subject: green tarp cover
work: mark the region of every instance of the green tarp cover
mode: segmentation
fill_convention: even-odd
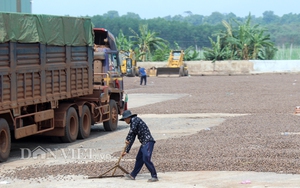
[[[27,14],[15,13],[8,13],[0,12],[0,43],[4,43],[10,41],[14,42],[27,43],[39,43],[51,45],[66,46],[93,46],[94,42],[93,37],[93,26],[90,18],[60,16],[44,15]]]

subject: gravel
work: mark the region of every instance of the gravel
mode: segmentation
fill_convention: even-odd
[[[153,155],[153,161],[159,173],[170,171],[245,171],[268,172],[300,174],[300,135],[299,116],[294,114],[295,107],[300,104],[299,98],[300,84],[298,80],[299,74],[263,74],[259,75],[221,76],[196,76],[176,78],[166,78],[148,77],[148,82],[146,86],[139,86],[139,77],[131,78],[125,78],[125,89],[127,93],[166,93],[187,94],[185,97],[131,109],[133,113],[144,114],[166,114],[189,113],[228,113],[247,114],[249,115],[228,118],[221,125],[200,131],[192,135],[157,141]],[[42,166],[31,166],[7,172],[2,176],[21,179],[40,178],[47,176],[71,175],[85,175],[92,176],[99,175],[99,170],[104,171],[112,167],[115,162],[103,163],[90,162],[86,164],[70,163],[62,165]],[[126,169],[132,169],[134,160],[125,160],[121,165]],[[138,148],[133,148],[126,159],[134,159]],[[142,171],[147,173],[147,169],[143,167]],[[114,156],[119,156],[120,152],[116,152]],[[134,99],[129,98],[129,102]]]

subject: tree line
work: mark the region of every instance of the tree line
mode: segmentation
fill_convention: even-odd
[[[141,19],[139,15],[134,13],[130,12],[125,15],[120,16],[117,11],[108,11],[106,14],[93,16],[92,19],[95,25],[105,27],[112,31],[116,36],[122,28],[124,35],[130,35],[129,27],[135,30],[138,30],[139,25],[148,24],[148,28],[159,33],[161,38],[163,38],[171,42],[175,41],[185,48],[192,45],[196,45],[200,47],[210,47],[210,42],[208,38],[211,34],[218,30],[222,29],[222,21],[224,20],[228,22],[232,19],[242,22],[246,21],[248,19],[248,15],[244,17],[237,17],[234,13],[222,14],[218,12],[214,12],[208,16],[204,16],[187,12],[183,13],[186,15],[167,16],[162,18],[159,17],[150,19]],[[258,24],[268,30],[272,41],[279,46],[284,44],[289,45],[292,43],[295,45],[300,45],[300,33],[298,32],[300,28],[300,14],[295,14],[291,13],[280,16],[275,15],[273,11],[265,11],[262,16],[258,17],[251,15],[252,24]]]
[[[98,15],[91,17],[95,27],[104,27],[112,32],[116,36],[122,37],[129,41],[142,36],[141,29],[162,40],[157,44],[149,48],[147,54],[145,50],[139,50],[140,53],[144,60],[158,60],[165,58],[167,50],[178,48],[186,50],[193,48],[190,59],[197,55],[195,52],[203,49],[206,50],[205,57],[208,59],[215,55],[207,49],[214,49],[219,45],[228,54],[220,56],[233,59],[244,59],[256,57],[256,59],[267,59],[271,58],[276,46],[287,45],[291,44],[296,45],[300,44],[300,35],[297,31],[300,26],[300,14],[286,14],[281,17],[277,16],[271,11],[264,12],[262,17],[256,17],[250,14],[244,18],[238,17],[232,13],[228,14],[222,14],[218,12],[214,12],[209,16],[196,15],[189,12],[185,12],[185,16],[179,15],[173,17],[169,16],[161,18],[160,17],[149,19],[141,19],[139,15],[130,12],[125,15],[120,16],[117,11],[109,11],[102,15]],[[237,49],[239,41],[231,40],[236,37],[248,37],[248,48]],[[250,47],[250,40],[264,40],[259,46],[264,46],[259,48]],[[228,37],[226,34],[229,24],[233,32],[233,38]],[[242,25],[244,26],[244,35],[237,34],[241,31],[237,29]],[[242,55],[243,51],[251,52],[252,54]],[[253,39],[254,35],[259,38]],[[227,49],[232,48],[230,53]],[[232,54],[234,50],[237,54]]]

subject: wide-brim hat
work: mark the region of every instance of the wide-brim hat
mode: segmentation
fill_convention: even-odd
[[[137,114],[132,114],[130,110],[127,110],[123,112],[122,117],[122,118],[118,120],[123,121],[127,118],[137,116]]]

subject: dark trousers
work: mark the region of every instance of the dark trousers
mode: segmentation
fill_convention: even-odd
[[[140,85],[142,85],[144,80],[144,84],[145,86],[147,81],[147,76],[145,75],[146,76],[141,76],[140,81]]]
[[[132,172],[131,171],[131,176],[135,178],[140,171],[143,165],[145,164],[147,168],[150,172],[151,173],[151,177],[157,178],[157,173],[155,168],[152,162],[151,163],[151,158],[155,142],[149,142],[146,144],[141,146],[136,157],[135,167],[134,168]]]

